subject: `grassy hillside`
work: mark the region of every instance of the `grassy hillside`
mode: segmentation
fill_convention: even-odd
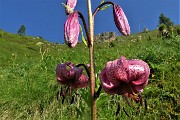
[[[74,119],[85,120],[89,119],[90,108],[89,107],[89,88],[85,89],[81,89],[77,91],[78,95],[74,103],[70,105],[71,97],[67,96],[63,105],[62,102],[62,98],[57,99],[56,93],[60,90],[61,86],[57,84],[55,73],[56,65],[63,62],[70,61],[76,64],[81,63],[88,64],[88,48],[82,43],[78,44],[75,48],[71,49],[64,45],[54,44],[38,38],[29,36],[20,36],[15,34],[11,34],[0,30],[0,119],[4,120],[21,119],[50,119],[61,120]],[[143,92],[143,96],[147,99],[148,105],[147,112],[144,108],[144,104],[140,109],[140,113],[136,114],[136,108],[139,106],[132,102],[133,106],[129,107],[121,96],[115,96],[107,95],[102,91],[100,97],[97,101],[98,111],[98,120],[113,120],[120,119],[127,120],[131,119],[135,120],[150,119],[163,119],[179,119],[180,117],[180,59],[180,35],[172,39],[162,39],[157,37],[158,31],[152,31],[148,33],[140,33],[125,37],[118,37],[113,41],[109,41],[95,44],[95,61],[97,77],[96,78],[98,86],[99,80],[98,75],[107,62],[108,61],[116,59],[123,55],[128,59],[141,59],[147,62],[151,68],[151,74],[148,85]],[[118,116],[115,115],[118,102],[120,102],[121,106],[120,112]],[[124,113],[123,106],[125,109],[129,116]]]

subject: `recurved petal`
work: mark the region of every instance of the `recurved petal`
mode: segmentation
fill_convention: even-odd
[[[146,85],[133,85],[131,86],[133,93],[139,93],[143,92],[143,90],[145,86]]]
[[[73,66],[75,65],[71,62],[66,62],[65,65],[70,67],[71,68],[75,67]]]
[[[105,68],[101,71],[100,76],[100,81],[102,85],[102,87],[109,88],[110,89],[114,86],[109,80],[107,77],[106,72],[106,68]]]
[[[100,81],[103,89],[106,93],[111,94],[116,94],[117,92],[117,88],[115,91],[116,86],[119,86],[117,85],[115,86],[108,78],[106,72],[106,68],[105,68],[101,71],[100,76]]]
[[[66,65],[64,64],[58,64],[56,68],[56,76],[58,81],[64,81],[65,80],[63,76],[62,77],[62,72],[65,71],[66,71]]]
[[[83,70],[82,68],[75,67],[72,69],[75,73],[74,79],[77,80],[81,77]]]
[[[115,71],[117,67],[117,60],[113,60],[115,61],[110,61],[106,63],[106,66],[104,70],[106,75],[106,79],[111,83],[115,85],[115,84],[119,84],[118,83],[117,79],[115,75]]]
[[[71,79],[75,76],[75,72],[71,69],[72,68],[67,65],[67,64],[71,64],[72,65],[71,63],[66,63],[64,64],[58,64],[56,68],[56,76],[58,81],[62,84],[69,84]],[[67,68],[69,67],[69,69]]]
[[[113,9],[114,21],[116,25],[116,26],[121,33],[121,34],[126,35],[130,35],[130,28],[127,17],[125,15],[122,9],[119,5],[114,4]]]
[[[147,85],[148,81],[148,78],[150,73],[150,69],[147,63],[141,60],[130,60],[128,61],[129,65],[129,78],[132,84],[135,85]]]
[[[117,59],[117,64],[115,69],[114,74],[116,76],[116,80],[117,79],[120,81],[124,81],[122,82],[128,83],[129,82],[128,75],[128,63],[125,57],[123,56],[121,56],[120,59]]]

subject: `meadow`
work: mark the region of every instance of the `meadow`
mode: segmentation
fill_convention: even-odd
[[[65,87],[60,85],[57,83],[55,71],[57,64],[70,61],[76,64],[81,63],[88,64],[89,61],[88,56],[88,48],[83,43],[79,43],[76,47],[71,49],[63,44],[54,44],[40,38],[29,36],[20,36],[16,34],[13,34],[0,30],[0,120],[19,120],[23,119],[36,120],[40,119],[43,120],[70,120],[74,119],[79,120],[86,120],[90,119],[90,102],[89,88],[79,89],[71,95],[67,95],[62,105],[62,97],[58,93],[62,87],[66,89]],[[127,104],[122,96],[114,95],[109,95],[102,91],[97,101],[97,114],[98,120],[121,120],[119,119],[127,120],[131,119],[136,120],[176,120],[180,119],[180,59],[180,34],[173,38],[163,38],[157,37],[158,33],[157,29],[146,33],[141,33],[133,34],[127,37],[117,36],[114,41],[96,42],[95,45],[95,54],[96,78],[97,90],[99,85],[99,74],[100,72],[108,61],[117,59],[121,56],[124,56],[128,59],[141,59],[147,62],[151,69],[151,73],[148,86],[144,90],[142,94],[143,98],[143,105],[135,104],[135,102],[131,101],[131,107]],[[118,115],[115,114],[120,103],[120,110]],[[147,111],[145,105],[144,99],[147,99]],[[72,103],[72,95],[74,96],[74,100]]]

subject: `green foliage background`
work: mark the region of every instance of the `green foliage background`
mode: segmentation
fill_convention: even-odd
[[[89,93],[89,88],[77,90],[78,94],[73,104],[70,104],[71,96],[67,96],[63,105],[62,102],[62,98],[57,99],[56,93],[60,90],[61,86],[57,84],[55,73],[55,71],[57,64],[70,61],[76,64],[81,63],[88,64],[88,48],[83,43],[79,43],[75,48],[71,49],[64,45],[50,43],[42,39],[36,38],[29,36],[20,36],[15,34],[11,34],[0,30],[0,119],[4,120],[21,119],[29,119],[64,120],[71,119],[88,120],[90,116]],[[143,106],[140,106],[140,112],[136,114],[137,109],[139,105],[130,100],[132,106],[128,106],[122,96],[116,96],[108,95],[102,91],[100,96],[97,101],[98,110],[97,111],[98,120],[115,120],[120,119],[127,120],[131,119],[135,120],[150,119],[163,119],[180,119],[180,101],[179,97],[180,93],[180,48],[180,35],[173,38],[162,39],[157,37],[158,31],[155,30],[148,33],[143,33],[133,34],[127,37],[117,36],[114,41],[107,41],[95,44],[95,55],[96,75],[97,89],[99,85],[99,79],[98,77],[100,72],[108,61],[116,59],[123,55],[128,59],[141,59],[147,62],[151,69],[151,73],[148,86],[144,90],[143,97],[147,99],[148,107],[147,112]],[[115,115],[118,103],[120,103],[120,111],[118,115]],[[126,115],[123,109],[124,108],[129,116]]]

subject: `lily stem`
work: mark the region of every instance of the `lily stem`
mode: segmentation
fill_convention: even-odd
[[[90,38],[88,31],[88,30],[85,19],[84,18],[84,17],[81,12],[78,12],[79,16],[82,20],[84,27],[87,37],[88,46],[90,46],[90,42],[91,44],[90,39],[89,36]]]
[[[75,66],[78,67],[83,66],[84,67],[89,78],[90,78],[90,72],[85,64],[79,64]]]
[[[90,85],[91,101],[91,120],[96,120],[96,108],[95,93],[95,78],[94,71],[95,73],[94,68],[94,44],[93,46],[94,39],[93,41],[94,35],[94,19],[92,14],[91,5],[91,0],[87,0],[88,8],[88,18],[89,22],[88,20],[89,26],[89,37],[90,41],[89,46],[89,50],[90,66]]]

